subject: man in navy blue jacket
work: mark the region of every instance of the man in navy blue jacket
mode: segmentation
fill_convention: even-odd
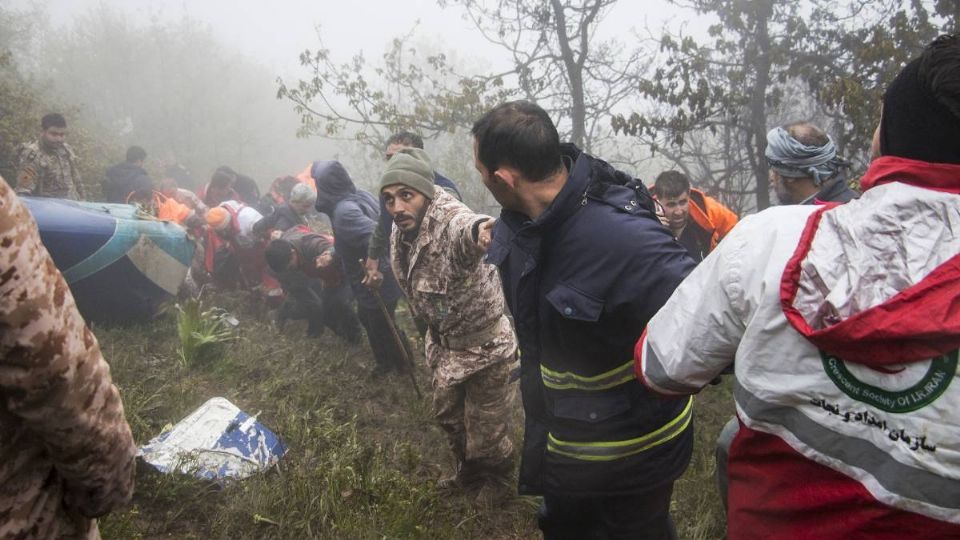
[[[366,332],[377,366],[376,374],[405,370],[404,353],[399,347],[390,327],[395,325],[394,314],[397,303],[402,294],[390,267],[389,261],[383,260],[378,268],[384,278],[377,294],[360,284],[365,275],[362,262],[368,250],[368,244],[379,219],[379,203],[369,192],[358,189],[341,163],[337,161],[315,161],[311,169],[311,175],[315,181],[317,189],[316,209],[331,217],[336,244],[336,251],[357,302],[357,315]],[[397,330],[408,355],[411,348],[404,333]],[[390,319],[386,318],[380,305],[382,301]]]
[[[633,538],[670,539],[676,536],[668,511],[674,481],[686,470],[692,450],[692,400],[660,399],[642,386],[632,373],[632,349],[646,324],[695,264],[654,214],[652,200],[641,182],[570,145],[561,145],[555,126],[540,106],[520,101],[500,105],[487,113],[473,125],[476,165],[487,188],[504,208],[488,249],[488,260],[499,267],[507,301],[515,321],[521,353],[521,385],[526,423],[520,475],[520,493],[545,496],[538,520],[546,538]]]

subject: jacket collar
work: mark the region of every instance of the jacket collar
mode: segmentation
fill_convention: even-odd
[[[848,188],[846,175],[841,173],[826,181],[823,185],[820,190],[803,201],[798,204],[803,205],[824,204],[831,202],[837,202],[846,201],[841,197]]]
[[[562,154],[563,162],[568,174],[565,184],[545,212],[532,222],[536,228],[546,228],[564,221],[582,207],[585,201],[585,193],[592,177],[590,157],[576,149],[576,153],[568,151]]]
[[[545,211],[535,221],[520,212],[503,209],[494,227],[492,243],[487,251],[486,261],[498,267],[505,261],[514,245],[526,251],[531,249],[529,242],[535,240],[542,230],[546,230],[552,225],[563,221],[583,205],[586,199],[586,189],[589,182],[590,168],[588,157],[577,150],[576,158],[569,152],[562,152],[563,161],[568,173],[567,181]]]
[[[529,219],[526,215],[510,210],[504,210],[500,217],[515,234],[520,234],[525,230],[546,228],[556,223],[561,222],[571,215],[582,206],[585,196],[586,189],[592,176],[591,169],[590,157],[572,145],[562,145],[561,156],[568,173],[566,182],[552,202],[543,213],[534,220]]]
[[[960,194],[960,165],[927,162],[892,156],[883,156],[872,161],[867,171],[861,180],[861,188],[865,191],[877,186],[892,182],[899,182],[918,187],[956,194]]]
[[[488,251],[487,262],[498,265],[505,260],[512,246],[520,237],[529,232],[533,234],[540,230],[545,230],[568,219],[590,200],[616,208],[620,211],[636,215],[647,213],[651,219],[655,219],[649,194],[641,182],[625,172],[619,171],[609,164],[582,151],[573,144],[561,144],[561,156],[569,174],[566,183],[544,213],[535,220],[531,220],[526,216],[510,210],[503,210],[495,227],[493,243]]]

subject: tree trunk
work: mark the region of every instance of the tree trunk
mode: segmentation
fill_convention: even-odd
[[[591,6],[591,14],[586,16],[580,28],[582,50],[579,51],[580,58],[576,58],[570,44],[570,40],[567,30],[567,24],[564,9],[559,0],[551,0],[556,30],[562,57],[566,70],[572,102],[571,119],[571,142],[584,149],[586,115],[585,98],[583,76],[583,61],[587,55],[587,27],[599,9],[599,1],[595,6]]]
[[[768,24],[773,14],[773,3],[769,0],[765,0],[756,4],[756,10],[752,16],[756,17],[754,47],[753,54],[747,54],[747,66],[753,64],[755,71],[755,77],[749,100],[749,140],[751,144],[748,153],[756,182],[756,190],[757,210],[760,211],[770,206],[768,165],[765,156],[767,125],[766,96],[770,80],[771,59],[770,54],[771,43]]]

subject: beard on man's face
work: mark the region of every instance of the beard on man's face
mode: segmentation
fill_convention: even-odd
[[[784,186],[782,182],[774,186],[774,191],[779,205],[792,205],[797,203],[799,201],[795,201],[790,193]]]
[[[408,231],[411,227],[416,225],[416,218],[410,214],[405,212],[401,212],[393,215],[393,220],[397,227],[404,231]]]

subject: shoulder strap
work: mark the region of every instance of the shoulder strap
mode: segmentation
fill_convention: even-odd
[[[238,217],[239,210],[243,209],[245,206],[241,202],[239,208],[235,210],[229,205],[220,204],[220,207],[225,209],[229,213],[231,217],[231,228],[235,234],[240,234],[240,229]]]

